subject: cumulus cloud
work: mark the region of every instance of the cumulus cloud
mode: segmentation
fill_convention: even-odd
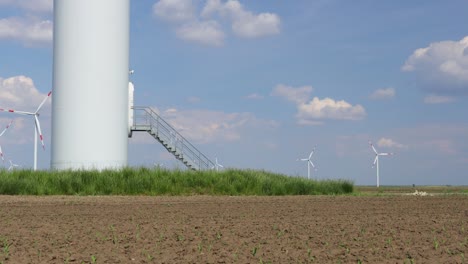
[[[262,36],[274,35],[280,33],[280,29],[281,21],[279,16],[273,13],[266,13],[254,14],[253,12],[246,10],[240,2],[236,0],[229,0],[223,4],[220,0],[208,0],[202,12],[202,16],[207,17],[217,13],[222,16],[227,17],[232,21],[232,29],[235,34],[241,37],[249,38],[264,37]]]
[[[224,33],[221,29],[219,25],[216,21],[194,21],[189,23],[184,24],[177,28],[176,33],[178,37],[184,40],[195,42],[206,45],[213,46],[222,46],[224,42]]]
[[[305,86],[297,88],[279,84],[275,87],[270,95],[282,97],[296,104],[298,112],[297,112],[296,117],[299,124],[304,125],[317,125],[322,124],[322,120],[328,119],[343,120],[358,120],[362,119],[366,116],[366,112],[363,106],[359,105],[353,105],[343,100],[338,101],[331,98],[320,99],[315,96],[310,102],[309,99],[310,95],[313,90],[312,86]]]
[[[414,73],[420,82],[423,89],[438,95],[457,95],[459,94],[468,95],[468,36],[459,41],[446,41],[431,43],[428,47],[416,49],[402,67],[403,71]]]
[[[431,95],[426,96],[424,99],[424,103],[429,104],[439,104],[450,103],[456,101],[456,98],[451,96],[443,96],[431,94]]]
[[[356,105],[354,106],[344,100],[336,101],[330,98],[319,99],[318,97],[314,97],[311,102],[303,103],[298,105],[298,110],[297,117],[300,124],[308,124],[313,121],[324,119],[349,120],[358,120],[363,119],[366,115],[365,109],[360,105]]]
[[[21,111],[34,112],[39,105],[47,95],[47,93],[42,93],[36,88],[32,79],[25,76],[16,76],[5,79],[0,77],[0,108],[5,110],[12,109]],[[34,122],[30,118],[10,113],[0,112],[1,117],[0,122],[1,129],[11,120],[13,120],[13,124],[9,131],[12,132],[1,142],[5,143],[12,142],[15,144],[22,144],[32,142],[32,132],[34,128]],[[44,105],[41,111],[41,125],[44,133],[48,138],[46,130],[48,130],[49,120],[43,117],[50,115],[50,110],[51,100],[47,100]],[[28,129],[24,129],[26,125]]]
[[[35,111],[35,107],[37,107],[47,95],[47,93],[44,94],[38,91],[34,84],[33,80],[31,78],[24,76],[15,76],[8,78],[4,79],[0,77],[0,102],[2,108],[11,108],[16,110],[29,111]],[[50,105],[50,100],[48,100],[45,106]]]
[[[213,20],[200,20],[197,15],[195,6],[193,4],[192,0],[161,0],[153,5],[153,12],[155,16],[174,25],[177,37],[183,40],[209,46],[213,46],[218,47],[223,45],[224,41],[225,35],[218,22]]]
[[[156,16],[164,20],[171,22],[184,22],[189,21],[195,18],[195,8],[192,3],[192,0],[161,0],[153,5],[153,11]]]
[[[53,0],[0,0],[0,6],[10,6],[20,8],[26,10],[30,12],[52,12],[53,8]]]
[[[235,35],[246,38],[254,38],[277,34],[280,32],[280,27],[281,21],[278,15],[271,13],[263,13],[257,14],[245,9],[243,5],[237,0],[229,0],[223,3],[221,0],[207,0],[200,14],[197,13],[197,6],[195,6],[193,0],[160,0],[153,5],[153,12],[155,16],[170,23],[175,26],[176,34],[179,38],[201,44],[213,46],[222,46],[225,38],[225,34],[220,20],[229,21]]]
[[[382,138],[378,140],[377,145],[377,146],[381,147],[396,148],[403,149],[407,148],[407,146],[394,141],[394,140],[387,138]]]
[[[312,93],[313,89],[311,86],[304,86],[296,88],[291,86],[287,86],[282,84],[278,84],[273,90],[271,94],[272,96],[276,96],[283,97],[290,101],[298,104],[302,104],[306,102],[309,98],[311,93]]]
[[[35,18],[31,18],[11,17],[9,18],[0,19],[0,39],[4,39],[17,40],[21,42],[26,45],[31,45],[43,43],[51,43],[52,39],[53,31],[53,23],[49,20],[42,20]]]
[[[381,100],[394,98],[396,93],[394,88],[390,88],[385,88],[379,89],[375,91],[370,95],[370,99],[377,100]]]
[[[216,142],[236,141],[242,139],[242,133],[250,129],[259,127],[264,128],[275,128],[279,125],[275,121],[258,119],[252,113],[227,113],[220,111],[215,111],[195,109],[189,110],[181,110],[174,108],[170,108],[163,111],[156,110],[163,118],[192,143],[201,144]]]

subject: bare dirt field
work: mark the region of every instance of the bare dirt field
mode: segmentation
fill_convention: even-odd
[[[320,196],[256,197],[214,197],[202,196],[180,197],[100,197],[56,196],[50,197],[0,196],[0,263],[468,263],[468,195],[445,195],[421,197],[399,195],[395,196]]]

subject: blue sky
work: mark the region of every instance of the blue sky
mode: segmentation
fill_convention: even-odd
[[[371,166],[375,157],[367,141],[372,140],[379,151],[397,153],[391,157],[380,157],[381,185],[426,184],[468,185],[468,155],[468,32],[467,1],[372,1],[314,0],[280,1],[190,0],[133,0],[131,10],[131,67],[136,72],[131,78],[135,85],[135,104],[154,107],[188,139],[208,156],[219,160],[225,167],[262,169],[303,177],[307,175],[307,164],[296,160],[307,156],[315,145],[317,150],[312,159],[317,167],[312,177],[350,179],[361,185],[374,185],[377,172]],[[53,2],[49,0],[0,0],[0,107],[33,111],[52,87],[52,22]],[[5,158],[25,168],[32,168],[33,120],[0,112],[0,126],[5,127],[12,118],[14,124],[0,139]],[[147,134],[136,134],[129,142],[129,165],[134,166],[152,166],[157,162],[169,167],[183,167]],[[46,103],[40,117],[45,137],[46,150],[39,153],[39,168],[48,169],[50,161],[50,102]]]

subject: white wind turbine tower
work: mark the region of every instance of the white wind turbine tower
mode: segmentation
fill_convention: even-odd
[[[45,146],[44,144],[43,137],[40,125],[39,118],[38,118],[40,114],[39,113],[40,109],[42,108],[46,101],[51,95],[52,91],[50,91],[38,107],[35,112],[17,111],[18,110],[8,109],[8,110],[0,108],[0,111],[8,112],[23,115],[34,116],[35,127],[34,138],[34,171],[38,170],[37,169],[37,146],[38,134],[43,148],[45,151]]]
[[[375,154],[375,157],[372,168],[373,167],[376,166],[377,174],[377,187],[379,187],[379,156],[385,156],[394,155],[394,153],[379,153],[374,146],[370,140],[369,143],[371,147]]]
[[[315,151],[315,148],[317,147],[314,147],[308,158],[299,159],[302,161],[306,161],[308,166],[308,179],[310,179],[310,166],[311,166],[316,170],[315,166],[311,160],[312,157]]]
[[[13,121],[12,119],[10,122],[0,134],[0,137],[3,136],[3,135],[11,125]],[[1,146],[0,147],[0,155],[3,162],[4,162],[4,157]]]

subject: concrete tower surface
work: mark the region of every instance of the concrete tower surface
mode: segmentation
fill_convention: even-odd
[[[127,166],[128,133],[129,75],[129,36],[130,14],[130,0],[54,0],[54,42],[52,120],[52,148],[51,167],[58,170],[73,169],[118,169]]]

